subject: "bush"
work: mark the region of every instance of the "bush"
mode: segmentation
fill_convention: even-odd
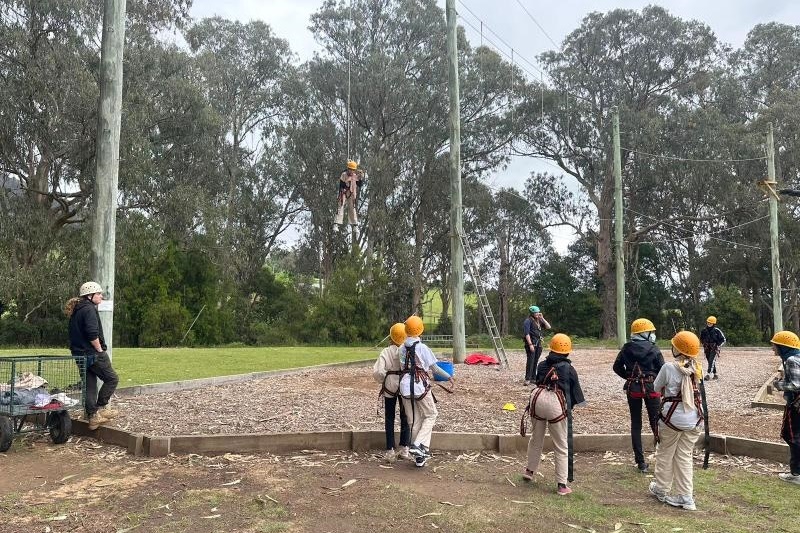
[[[724,333],[729,344],[735,346],[752,345],[758,343],[761,339],[761,334],[756,324],[756,318],[750,307],[750,303],[741,293],[738,287],[732,285],[728,286],[719,285],[714,287],[712,292],[713,296],[704,306],[705,314],[716,316],[718,326]]]
[[[144,311],[142,329],[140,337],[140,346],[151,347],[175,346],[180,343],[191,321],[188,311],[177,301],[155,302]],[[187,342],[191,343],[193,338],[191,331],[187,337]]]
[[[40,345],[41,336],[39,330],[35,325],[21,321],[15,318],[5,318],[0,321],[0,345],[19,347],[22,346],[36,346]]]

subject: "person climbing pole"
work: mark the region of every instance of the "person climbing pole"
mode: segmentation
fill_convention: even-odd
[[[697,510],[693,494],[693,453],[694,447],[701,434],[706,419],[702,408],[699,384],[703,376],[700,364],[697,360],[700,350],[700,339],[691,331],[680,331],[671,340],[674,362],[662,366],[654,382],[654,388],[663,395],[658,433],[659,443],[656,450],[654,480],[649,485],[649,492],[662,502],[691,511]]]
[[[568,419],[574,406],[581,406],[586,404],[577,374],[568,357],[572,350],[572,345],[570,337],[559,332],[550,340],[550,352],[537,368],[536,375],[536,387],[531,394],[531,398],[522,418],[521,435],[525,436],[526,416],[530,416],[532,425],[527,454],[527,463],[522,475],[524,481],[533,481],[540,465],[545,433],[548,426],[553,443],[557,494],[566,495],[573,491],[566,483],[571,480],[571,459],[568,429]]]
[[[339,180],[338,199],[338,207],[334,224],[340,227],[343,223],[345,205],[347,203],[349,224],[355,227],[358,223],[356,209],[359,189],[366,178],[366,174],[363,170],[358,168],[358,164],[351,160],[347,162],[347,168],[340,176]]]
[[[797,334],[790,331],[779,331],[772,336],[771,343],[773,352],[780,357],[783,367],[783,378],[773,381],[773,387],[782,392],[786,401],[781,431],[781,437],[788,444],[790,457],[789,464],[791,472],[778,474],[780,479],[790,483],[800,485],[800,339]]]
[[[382,384],[379,397],[384,399],[386,450],[383,457],[388,463],[393,463],[398,459],[410,459],[409,450],[411,431],[403,407],[403,403],[399,399],[399,381],[402,374],[398,348],[404,343],[406,336],[404,323],[396,323],[390,329],[391,344],[382,350],[373,367],[373,378]],[[395,417],[396,409],[398,402],[400,406],[400,448],[395,451]]]
[[[706,327],[700,333],[700,341],[704,349],[704,353],[708,363],[707,375],[714,377],[708,379],[718,379],[717,366],[717,361],[720,355],[720,347],[726,343],[726,338],[722,331],[717,326],[717,318],[714,316],[708,316],[706,323]]]
[[[621,349],[613,365],[613,371],[625,381],[623,389],[626,393],[631,423],[631,441],[636,465],[640,472],[647,472],[649,466],[644,457],[642,442],[642,403],[644,403],[653,435],[657,438],[660,401],[660,395],[652,385],[664,362],[660,349],[655,345],[656,337],[654,324],[646,318],[638,318],[631,323],[630,332],[630,339]]]
[[[542,352],[542,329],[551,329],[551,326],[543,316],[539,307],[532,304],[529,308],[529,315],[525,320],[523,324],[523,339],[526,355],[526,365],[524,381],[524,385],[530,385],[535,383],[538,362]]]

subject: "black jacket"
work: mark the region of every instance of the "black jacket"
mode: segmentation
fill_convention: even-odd
[[[97,308],[90,300],[83,298],[76,304],[69,321],[69,330],[70,350],[74,354],[96,353],[96,349],[92,345],[90,341],[98,339],[104,352],[107,348],[104,337],[102,326]]]
[[[628,342],[623,346],[616,359],[613,365],[613,370],[616,374],[624,379],[633,377],[634,370],[637,363],[641,371],[644,376],[653,379],[657,376],[661,368],[665,363],[660,349],[654,344],[646,340],[634,340]],[[623,388],[627,389],[627,380]]]
[[[537,368],[536,379],[536,384],[543,384],[547,375],[552,367],[558,376],[557,386],[563,391],[567,400],[569,408],[582,403],[585,401],[581,386],[580,385],[577,373],[566,356],[550,352],[546,358],[540,362]]]
[[[703,345],[712,344],[718,346],[726,342],[726,338],[720,329],[716,326],[710,326],[712,327],[707,327],[701,330],[699,338]]]

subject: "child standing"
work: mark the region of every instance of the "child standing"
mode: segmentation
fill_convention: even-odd
[[[424,329],[423,321],[417,316],[410,316],[405,323],[405,332],[407,337],[399,351],[402,374],[399,387],[405,413],[411,427],[412,443],[408,452],[415,457],[416,467],[423,467],[431,456],[429,447],[433,429],[438,413],[433,396],[430,390],[430,372],[440,375],[452,383],[452,377],[438,366],[436,358],[430,349],[419,339]]]
[[[778,474],[780,479],[791,483],[800,485],[800,338],[794,333],[790,331],[779,331],[772,337],[771,342],[774,353],[780,357],[783,365],[783,377],[774,381],[773,386],[778,390],[783,391],[786,403],[781,431],[781,436],[788,445],[790,454],[790,472]]]
[[[671,339],[672,352],[675,359],[672,363],[663,365],[654,382],[655,389],[662,392],[663,399],[659,425],[659,443],[657,447],[655,459],[655,480],[650,483],[648,490],[661,501],[673,506],[694,511],[696,507],[693,496],[693,450],[703,428],[704,419],[698,387],[698,380],[702,378],[702,369],[697,361],[700,350],[700,340],[694,333],[687,331],[680,331]]]
[[[390,329],[390,336],[392,344],[382,350],[373,367],[373,378],[383,384],[379,396],[384,398],[386,450],[383,457],[392,464],[397,458],[404,459],[410,459],[409,451],[410,437],[410,428],[404,412],[403,405],[398,399],[401,370],[399,354],[399,348],[406,339],[405,327],[404,323],[396,323]],[[400,449],[395,453],[395,430],[394,432],[396,407],[399,403],[401,429],[400,434]]]
[[[568,424],[567,419],[573,406],[582,405],[585,401],[576,371],[572,366],[568,356],[572,348],[571,340],[567,335],[559,333],[553,336],[550,343],[550,353],[539,365],[536,372],[536,387],[532,393],[529,409],[532,425],[531,435],[528,446],[527,464],[522,477],[527,481],[531,481],[537,473],[540,464],[545,432],[549,426],[555,453],[555,469],[558,495],[567,495],[573,491],[567,485],[569,459],[568,454]]]
[[[719,358],[721,346],[725,344],[726,338],[722,331],[717,326],[717,320],[715,316],[709,316],[706,321],[707,327],[702,330],[699,337],[700,341],[703,346],[706,358],[708,362],[708,368],[707,373],[709,376],[714,375],[708,379],[718,379],[717,366],[717,359]]]

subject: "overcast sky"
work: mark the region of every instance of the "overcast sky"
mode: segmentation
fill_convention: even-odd
[[[800,0],[672,0],[668,2],[629,0],[562,0],[557,3],[529,0],[456,0],[456,11],[466,20],[459,20],[459,24],[465,28],[468,39],[475,45],[480,44],[480,32],[473,29],[469,24],[479,28],[483,22],[485,44],[489,38],[509,56],[512,47],[519,64],[532,72],[536,72],[523,61],[535,62],[536,56],[560,43],[567,34],[578,27],[587,13],[594,11],[604,12],[618,8],[639,10],[650,4],[662,5],[673,14],[684,19],[694,19],[707,23],[720,40],[736,47],[741,46],[750,30],[757,24],[773,21],[790,24],[800,24]],[[318,46],[308,28],[310,15],[317,11],[322,2],[318,0],[195,0],[191,12],[194,19],[218,15],[226,18],[244,21],[259,19],[269,24],[278,36],[286,39],[301,61],[310,58]],[[489,183],[495,186],[511,186],[521,189],[525,180],[532,171],[556,171],[552,168],[532,160],[517,158],[507,169],[489,178]],[[567,233],[554,235],[559,251],[564,251],[568,239]],[[444,10],[445,0],[436,0]]]

